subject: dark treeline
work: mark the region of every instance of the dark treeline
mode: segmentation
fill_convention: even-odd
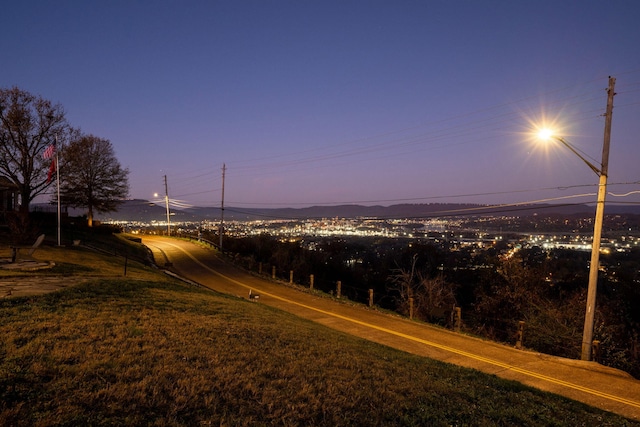
[[[309,285],[309,275],[314,274],[314,288],[330,293],[335,292],[337,280],[342,282],[342,295],[354,301],[367,302],[369,289],[373,289],[377,306],[409,315],[409,298],[413,299],[413,317],[425,321],[450,326],[452,307],[461,307],[463,331],[508,344],[515,344],[519,321],[525,321],[524,347],[548,354],[579,359],[580,354],[588,278],[589,253],[565,249],[544,250],[538,247],[512,251],[504,241],[482,248],[476,245],[452,247],[448,241],[436,242],[381,238],[321,238],[282,242],[266,234],[253,237],[225,239],[225,251],[234,257],[236,262],[253,271],[263,265],[263,273],[270,274],[274,265],[277,270],[277,277],[288,280],[290,271],[294,271],[296,284]],[[594,338],[600,341],[599,362],[624,370],[640,379],[640,310],[640,250],[636,249],[627,252],[602,254]]]

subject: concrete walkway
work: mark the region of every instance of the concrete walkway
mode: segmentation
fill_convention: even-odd
[[[168,261],[172,272],[213,290],[248,299],[249,291],[260,296],[259,303],[269,305],[344,332],[415,354],[475,369],[507,379],[515,380],[539,389],[559,394],[584,403],[640,421],[640,382],[623,372],[594,363],[567,359],[521,350],[408,320],[402,317],[383,313],[358,305],[340,302],[309,292],[249,274],[230,265],[217,257],[214,252],[190,242],[161,237],[145,236],[143,241],[153,252],[162,267]]]
[[[49,261],[34,260],[28,259],[18,259],[14,262],[11,261],[11,258],[0,258],[0,270],[15,271],[33,271],[52,268],[56,264]]]
[[[61,289],[69,285],[58,277],[50,278],[38,277],[40,278],[18,277],[10,278],[0,277],[0,298],[36,295]],[[18,259],[14,262],[11,262],[11,258],[0,258],[0,270],[13,271],[28,272],[52,268],[56,264],[49,261],[30,260]]]

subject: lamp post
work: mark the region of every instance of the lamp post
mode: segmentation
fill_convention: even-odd
[[[561,143],[583,161],[593,171],[599,176],[599,181],[592,247],[585,317],[581,351],[581,360],[591,360],[597,286],[601,237],[607,188],[608,165],[611,129],[611,123],[613,104],[615,78],[609,77],[609,82],[607,108],[605,116],[605,127],[601,166],[598,168],[582,156],[574,147],[561,137],[553,135],[551,131],[545,129],[539,132],[539,136],[544,139],[553,139]]]
[[[167,177],[168,176],[164,175],[165,196],[166,213],[167,221],[167,235],[170,236],[171,234],[170,218],[169,201],[168,192]]]

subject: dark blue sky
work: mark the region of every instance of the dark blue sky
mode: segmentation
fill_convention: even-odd
[[[578,158],[561,147],[542,148],[527,136],[532,121],[557,120],[564,138],[600,162],[608,75],[617,77],[609,178],[612,203],[640,202],[639,195],[622,195],[639,189],[640,173],[640,3],[636,1],[267,1],[22,1],[3,5],[0,17],[0,87],[17,86],[63,105],[71,125],[111,141],[123,166],[130,168],[131,197],[152,199],[155,192],[164,195],[163,175],[167,175],[170,197],[190,204],[214,206],[221,204],[221,164],[227,163],[225,205],[259,207],[354,203],[371,204],[454,202],[509,203],[548,199],[554,202],[588,202],[596,196],[573,197],[580,194],[595,194],[597,178]]]

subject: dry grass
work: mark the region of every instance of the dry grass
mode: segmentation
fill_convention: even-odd
[[[628,420],[564,399],[474,371],[407,354],[333,331],[271,308],[179,284],[148,269],[126,279],[103,279],[39,297],[0,300],[0,425],[24,426],[79,425],[155,425],[159,426],[240,425],[417,425],[633,425]],[[117,268],[107,259],[91,259],[91,269],[100,264],[107,272]],[[74,252],[63,258],[72,266]]]
[[[45,245],[36,250],[32,257],[36,261],[49,261],[56,264],[52,269],[34,271],[0,270],[0,278],[7,277],[34,276],[67,276],[98,277],[119,277],[124,275],[125,261],[127,269],[126,274],[127,278],[143,280],[156,280],[157,273],[134,259],[127,259],[122,255],[106,256],[102,253],[82,247],[58,247]],[[9,246],[0,246],[0,257],[10,257],[10,251]]]

